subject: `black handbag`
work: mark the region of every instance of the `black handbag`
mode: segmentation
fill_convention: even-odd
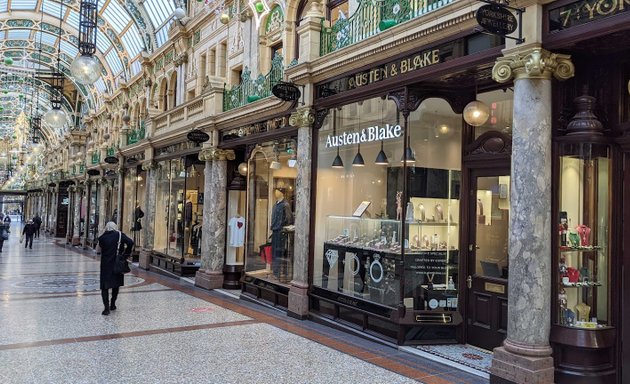
[[[119,230],[119,237],[118,244],[116,250],[116,255],[115,262],[113,270],[115,274],[122,274],[129,273],[131,270],[128,263],[126,255],[120,253],[121,232]]]

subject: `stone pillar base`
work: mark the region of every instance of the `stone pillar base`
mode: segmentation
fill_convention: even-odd
[[[139,267],[143,269],[148,270],[150,269],[151,259],[150,254],[151,256],[151,249],[147,249],[143,248],[139,251],[139,260],[138,258],[139,263]]]
[[[204,271],[200,270],[196,272],[195,281],[195,286],[210,290],[222,288],[224,280],[224,277],[222,271]]]
[[[78,236],[73,236],[71,242],[72,246],[81,245],[81,238]]]
[[[490,371],[491,372],[490,381],[491,384],[549,384],[554,383],[554,369],[553,358],[549,356],[535,357],[516,354],[508,351],[503,347],[494,348],[494,354]]]
[[[306,319],[308,315],[309,311],[309,302],[307,290],[308,290],[308,284],[300,283],[302,282],[292,281],[288,297],[288,307],[287,314],[292,317],[300,319]]]

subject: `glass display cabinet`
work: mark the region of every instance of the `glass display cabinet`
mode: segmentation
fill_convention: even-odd
[[[613,148],[603,133],[603,127],[592,112],[596,100],[592,97],[584,95],[575,99],[577,113],[568,125],[566,134],[556,139],[556,198],[554,204],[556,215],[553,238],[554,242],[552,281],[552,326],[550,340],[554,350],[555,378],[556,383],[602,383],[614,381],[616,353],[616,333],[611,292],[616,284],[614,254],[611,244],[613,213],[612,201],[613,191]]]

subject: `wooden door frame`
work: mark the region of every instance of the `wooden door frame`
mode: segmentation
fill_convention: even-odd
[[[460,212],[460,237],[459,276],[468,276],[469,266],[469,257],[468,244],[471,244],[470,233],[472,220],[471,213],[472,174],[479,172],[498,174],[501,170],[505,170],[507,175],[511,175],[511,136],[495,131],[488,131],[481,135],[463,148]],[[460,277],[458,283],[458,289],[460,296],[458,305],[463,321],[458,337],[460,342],[465,343],[468,338],[467,329],[468,307],[470,299],[466,279]]]

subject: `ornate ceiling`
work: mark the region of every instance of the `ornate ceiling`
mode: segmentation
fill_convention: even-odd
[[[98,109],[102,102],[100,95],[112,93],[121,81],[127,81],[140,73],[142,56],[150,54],[166,42],[168,30],[173,21],[172,14],[179,0],[98,0],[98,28],[95,54],[102,66],[101,78],[93,85],[87,86],[76,83],[70,75],[70,64],[78,56],[79,14],[80,0],[0,0],[0,140],[10,141],[15,134],[15,122],[22,111],[29,116],[39,109],[41,115],[50,109],[51,86],[41,73],[49,73],[56,69],[58,57],[61,72],[67,76],[63,96],[62,107],[70,118],[89,109]],[[79,121],[71,125],[71,118],[63,129],[52,129],[42,123],[42,144],[54,147],[69,129],[80,129]]]

